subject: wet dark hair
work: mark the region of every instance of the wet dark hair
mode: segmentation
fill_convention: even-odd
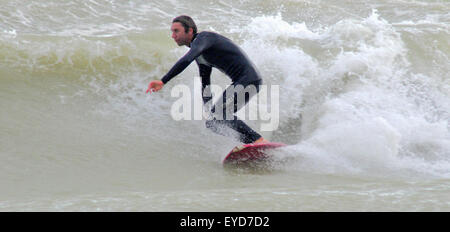
[[[195,23],[191,17],[185,15],[181,15],[173,19],[172,23],[178,22],[179,23],[185,28],[185,32],[188,33],[190,27],[191,28],[193,29],[193,33],[196,34],[197,32],[197,27]]]

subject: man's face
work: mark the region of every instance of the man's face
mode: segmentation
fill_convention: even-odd
[[[171,29],[172,33],[172,37],[179,46],[188,45],[189,45],[192,39],[193,35],[193,29],[191,28],[189,28],[188,33],[186,33],[184,28],[181,23],[177,22],[176,22],[172,24]]]

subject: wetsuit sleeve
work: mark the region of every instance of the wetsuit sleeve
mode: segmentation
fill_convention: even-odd
[[[202,64],[197,63],[199,68],[200,78],[201,76],[202,90],[202,95],[203,103],[205,104],[212,99],[211,91],[210,86],[210,78],[212,70],[212,67]]]
[[[180,73],[194,60],[200,55],[201,55],[203,51],[207,49],[211,46],[213,41],[209,39],[208,39],[206,35],[204,36],[200,34],[196,37],[196,39],[191,43],[191,47],[189,51],[180,59],[177,62],[161,80],[165,85],[168,81],[169,81],[174,77]]]

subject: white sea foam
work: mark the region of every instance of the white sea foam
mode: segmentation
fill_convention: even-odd
[[[426,85],[428,90],[437,94],[423,98],[417,96],[417,85],[409,80],[417,80],[416,74],[410,71],[411,64],[407,57],[408,50],[399,33],[391,23],[381,17],[377,10],[373,10],[371,15],[361,20],[350,19],[337,22],[324,28],[308,29],[303,22],[287,23],[280,15],[257,17],[243,30],[250,39],[245,39],[243,46],[261,69],[272,84],[280,84],[282,91],[280,121],[287,123],[289,118],[301,118],[301,128],[302,140],[291,147],[299,157],[306,156],[316,164],[307,168],[316,167],[316,171],[353,173],[353,172],[377,175],[381,173],[420,173],[448,177],[450,172],[446,171],[450,159],[449,134],[449,114],[445,107],[448,100],[448,92],[440,92],[434,84],[432,77],[424,76],[421,85]],[[282,41],[301,39],[297,46],[289,46]],[[317,49],[305,53],[309,45]],[[424,111],[424,107],[441,115]],[[284,125],[288,127],[297,127],[300,125]],[[334,51],[324,53],[326,49]]]

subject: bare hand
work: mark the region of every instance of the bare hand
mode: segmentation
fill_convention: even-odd
[[[163,82],[159,80],[157,80],[150,82],[150,83],[146,92],[146,93],[159,91],[164,85],[164,83]]]

